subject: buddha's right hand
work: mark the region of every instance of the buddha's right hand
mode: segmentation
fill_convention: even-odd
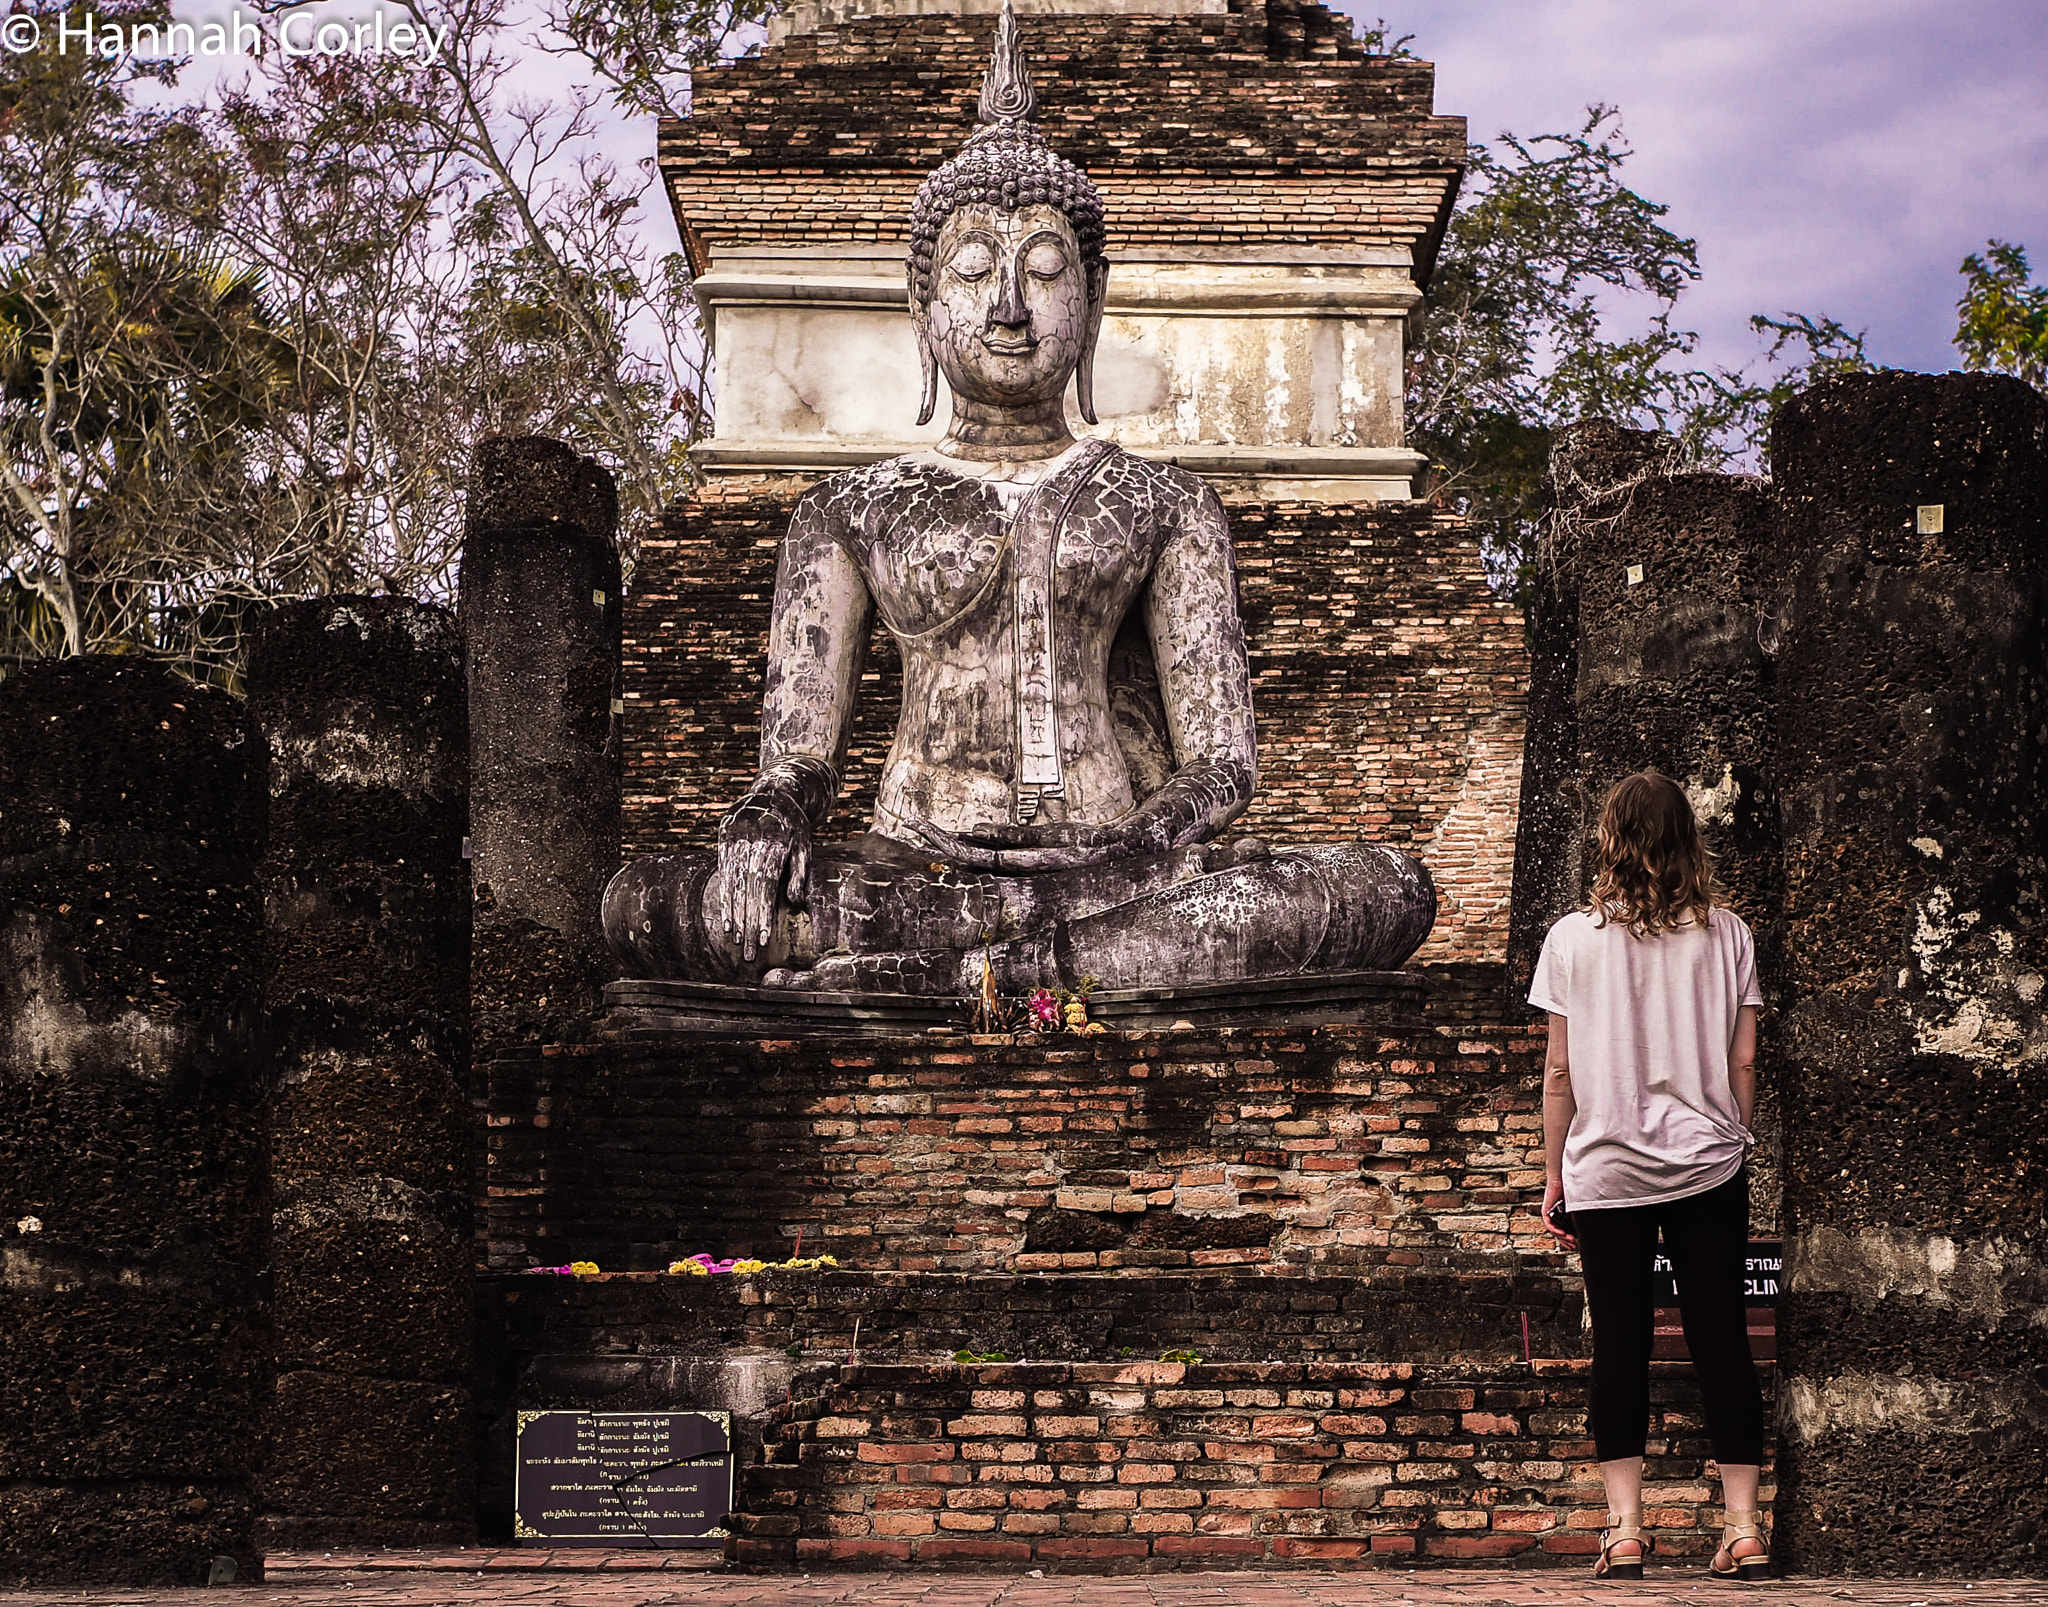
[[[783,760],[762,775],[718,826],[717,865],[708,894],[714,930],[751,963],[770,943],[778,910],[784,899],[794,910],[806,907],[814,822],[823,816],[837,787],[830,769],[819,760]]]

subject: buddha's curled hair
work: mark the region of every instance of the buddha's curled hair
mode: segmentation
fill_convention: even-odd
[[[931,300],[938,236],[947,218],[962,206],[981,202],[1013,212],[1032,205],[1049,204],[1065,215],[1075,230],[1083,263],[1090,266],[1102,261],[1105,233],[1100,195],[1086,173],[1053,152],[1035,125],[1005,118],[981,128],[954,157],[933,172],[918,189],[911,213],[909,252],[913,295],[922,303]]]
[[[1003,0],[989,67],[985,73],[978,113],[981,126],[954,157],[934,171],[919,188],[912,208],[909,257],[910,289],[915,302],[927,305],[932,297],[937,238],[947,218],[962,206],[981,202],[1012,212],[1040,203],[1057,208],[1074,228],[1084,266],[1092,268],[1103,260],[1104,228],[1100,195],[1084,172],[1052,151],[1033,121],[1039,107],[1021,45],[1013,0]]]
[[[1599,822],[1591,909],[1598,925],[1617,922],[1634,935],[1645,936],[1683,925],[1707,922],[1717,897],[1712,861],[1690,801],[1674,780],[1651,769],[1623,779],[1607,794]]]

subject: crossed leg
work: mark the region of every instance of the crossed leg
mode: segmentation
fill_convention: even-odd
[[[1004,993],[1092,976],[1104,987],[1171,986],[1288,975],[1310,970],[1376,969],[1399,965],[1434,924],[1436,893],[1425,869],[1408,855],[1372,844],[1327,845],[1269,853],[1260,845],[1205,845],[1099,866],[1023,876],[960,871],[887,839],[871,836],[815,853],[803,908],[781,908],[770,943],[750,962],[723,933],[712,931],[705,894],[715,863],[710,850],[640,859],[623,868],[606,892],[603,924],[615,953],[635,974],[842,991],[954,995],[979,993],[985,970]]]

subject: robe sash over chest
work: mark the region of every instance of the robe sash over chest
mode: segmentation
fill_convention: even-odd
[[[1114,449],[1108,442],[1088,441],[1065,468],[1034,489],[1016,517],[1014,526],[1015,588],[1015,703],[1017,720],[1015,820],[1022,825],[1035,820],[1044,797],[1063,797],[1065,784],[1060,750],[1054,639],[1056,569],[1060,536],[1079,494]]]

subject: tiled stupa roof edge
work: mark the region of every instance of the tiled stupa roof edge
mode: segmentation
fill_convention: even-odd
[[[1107,192],[1111,249],[1181,240],[1206,244],[1391,245],[1408,249],[1425,284],[1465,165],[1466,120],[1434,113],[1432,63],[1364,54],[1343,16],[1298,0],[1235,0],[1229,15],[1032,15],[1019,24],[1040,98],[1039,124],[1054,149],[1095,176]],[[659,165],[695,271],[703,271],[713,250],[740,244],[896,243],[905,238],[909,199],[923,177],[953,155],[972,128],[995,17],[928,14],[863,18],[788,38],[758,55],[697,72],[691,117],[664,121],[659,132]]]
[[[1242,47],[1261,34],[1262,2],[1228,17],[1038,16],[1023,20],[1023,37],[1041,93],[1040,126],[1056,150],[1089,170],[1173,166],[1192,173],[1359,168],[1390,160],[1463,166],[1466,121],[1433,112],[1434,66],[1424,61],[1362,55],[1288,58]],[[768,157],[783,167],[931,170],[951,155],[972,128],[993,18],[926,15],[861,19],[818,34],[795,36],[758,55],[697,72],[691,117],[665,122],[659,135],[662,166],[715,168]]]

